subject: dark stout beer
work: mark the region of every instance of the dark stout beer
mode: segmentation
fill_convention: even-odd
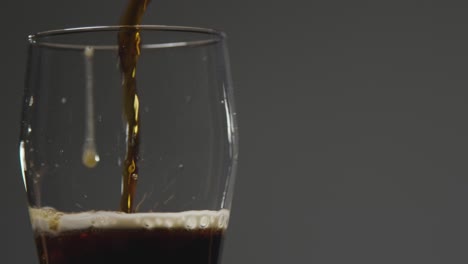
[[[38,251],[42,264],[137,264],[150,263],[173,264],[217,264],[220,254],[221,246],[228,216],[227,211],[193,211],[178,213],[150,213],[126,214],[115,212],[92,212],[73,214],[63,214],[50,209],[31,209],[31,213]]]
[[[137,229],[101,229],[81,230],[66,232],[57,236],[44,234],[40,235],[36,238],[38,244],[46,243],[48,257],[46,262],[40,246],[38,251],[44,259],[44,264],[135,264],[151,263],[172,264],[213,264],[217,263],[222,237],[222,231],[214,229],[196,230],[191,231],[181,228],[169,229],[157,228],[153,230]]]

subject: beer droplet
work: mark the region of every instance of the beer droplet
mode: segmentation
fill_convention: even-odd
[[[94,168],[100,160],[100,159],[95,149],[93,148],[85,148],[83,152],[82,161],[85,166],[89,168]]]
[[[84,144],[83,146],[82,161],[85,166],[89,168],[94,168],[100,160],[96,147],[95,140],[94,110],[94,105],[93,92],[94,88],[93,83],[94,79],[93,72],[93,59],[94,49],[90,47],[86,47],[84,51],[85,68],[86,80],[86,112],[85,127],[86,127]],[[66,103],[66,99],[64,96],[62,99],[62,103]]]

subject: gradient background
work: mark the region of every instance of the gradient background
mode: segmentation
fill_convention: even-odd
[[[279,1],[154,0],[144,20],[145,24],[173,24],[218,28],[228,33],[241,136],[240,164],[230,232],[225,251],[224,264],[247,263],[331,263],[383,264],[406,263],[468,263],[468,166],[468,90],[468,6],[465,1],[358,1],[336,0],[303,1],[299,0]],[[3,144],[0,154],[3,178],[0,194],[2,204],[0,248],[1,263],[36,263],[17,157],[17,143],[26,51],[26,34],[47,29],[90,25],[115,24],[125,4],[124,0],[89,0],[71,1],[45,0],[41,1],[4,1],[0,9],[2,30],[0,75],[1,79],[0,112],[3,118],[0,133]]]

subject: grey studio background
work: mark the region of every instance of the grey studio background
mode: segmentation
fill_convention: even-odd
[[[241,156],[232,219],[223,264],[246,263],[360,263],[468,263],[468,257],[468,167],[468,74],[468,5],[463,1],[300,1],[276,1],[154,0],[144,20],[145,24],[173,24],[218,28],[228,33],[241,132]],[[69,1],[48,0],[44,1],[6,1],[2,3],[0,20],[2,25],[0,74],[1,80],[0,110],[2,114],[0,137],[2,141],[1,166],[3,171],[0,196],[2,211],[0,221],[3,231],[0,241],[1,263],[36,263],[18,162],[17,145],[21,99],[26,58],[26,34],[47,29],[91,25],[115,24],[126,1],[93,0]]]

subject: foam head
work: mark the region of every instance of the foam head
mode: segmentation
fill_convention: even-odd
[[[76,213],[66,213],[58,211],[52,208],[30,208],[30,214],[33,230],[37,232],[44,232],[54,234],[67,231],[90,229],[133,229],[180,228],[192,230],[212,228],[217,229],[226,229],[229,217],[229,211],[224,209],[219,211],[189,211],[173,213],[152,213],[154,212],[128,214],[120,212],[106,211],[92,211]]]

